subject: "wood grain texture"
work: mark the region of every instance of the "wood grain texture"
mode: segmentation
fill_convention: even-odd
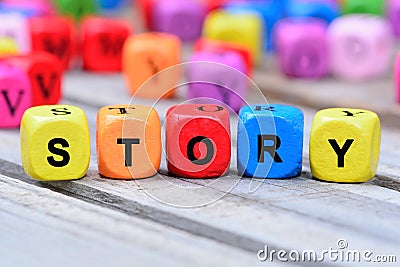
[[[342,83],[328,79],[318,82],[287,80],[273,70],[269,61],[256,72],[255,78],[272,103],[298,103],[305,114],[304,166],[301,177],[288,180],[263,180],[241,179],[235,175],[236,156],[234,147],[230,174],[217,180],[192,180],[167,176],[165,158],[162,164],[160,177],[136,181],[117,181],[101,178],[97,170],[97,157],[95,153],[95,119],[99,108],[108,105],[127,103],[131,101],[126,85],[121,75],[90,74],[73,71],[65,75],[65,104],[76,105],[85,110],[88,117],[91,134],[91,161],[88,175],[83,179],[72,182],[43,183],[34,181],[25,175],[21,166],[19,130],[0,130],[0,137],[0,244],[4,257],[0,258],[0,266],[52,266],[56,261],[59,266],[78,265],[87,266],[95,262],[99,265],[186,266],[257,266],[256,252],[267,245],[272,249],[314,249],[318,251],[336,246],[337,239],[342,238],[348,240],[350,249],[369,249],[376,254],[392,254],[400,257],[400,232],[398,225],[400,218],[400,146],[398,141],[399,131],[389,123],[392,118],[397,119],[393,123],[397,126],[398,110],[390,96],[391,80],[387,79],[359,85]],[[312,179],[308,161],[308,147],[311,124],[317,109],[333,106],[350,106],[371,109],[378,112],[384,121],[381,156],[377,178],[365,184],[336,184],[323,182]],[[164,115],[169,107],[185,99],[183,90],[176,99],[164,100],[155,106],[164,123]],[[232,142],[236,143],[236,118],[232,117]],[[141,99],[131,99],[136,104],[154,105],[153,101]],[[253,93],[249,98],[249,103],[257,103],[261,100]],[[316,265],[344,265],[325,262]],[[378,90],[385,90],[385,96]],[[333,99],[332,94],[339,96]]]
[[[201,266],[240,266],[251,263],[256,264],[256,257],[250,254],[225,245],[164,226],[159,224],[68,197],[53,191],[0,175],[0,231],[2,256],[0,262],[1,266],[53,266],[55,262],[59,266],[87,266],[96,262],[96,266],[122,266],[126,265],[155,266],[186,266],[190,265]]]
[[[49,188],[53,191],[120,213],[198,236],[240,249],[239,255],[250,252],[252,256],[267,243],[271,248],[302,249],[310,248],[321,250],[335,245],[339,238],[346,238],[353,248],[368,248],[379,254],[398,253],[400,246],[399,240],[400,232],[396,226],[400,216],[400,192],[388,189],[386,178],[392,183],[397,183],[399,177],[390,171],[381,174],[384,179],[378,178],[369,183],[348,185],[325,183],[311,179],[307,162],[307,153],[305,153],[305,164],[303,177],[289,180],[261,180],[242,179],[235,183],[237,177],[234,173],[215,182],[208,180],[201,181],[181,179],[164,176],[141,180],[139,184],[135,181],[115,181],[101,178],[97,172],[96,155],[92,152],[90,169],[87,178],[74,182],[50,183],[39,183],[33,182],[36,186]],[[75,82],[78,78],[87,82],[75,87],[69,86],[70,91],[82,91],[83,86],[104,94],[89,106],[81,103],[92,101],[81,97],[73,102],[84,109],[89,119],[92,137],[92,151],[94,147],[95,122],[97,107],[113,101],[120,103],[128,101],[127,97],[114,91],[108,91],[107,78],[91,80],[89,75],[76,74],[69,82]],[[21,171],[20,163],[18,131],[1,131],[0,138],[6,142],[1,142],[0,159],[16,162],[17,165],[1,161],[0,173],[32,183]],[[390,147],[388,165],[395,162],[391,156],[398,154],[393,149],[392,142],[398,134],[395,130],[387,130],[388,144],[384,142],[383,155]],[[191,203],[185,204],[211,203],[195,209],[178,208],[170,203],[183,205],[189,193]],[[310,125],[315,110],[302,108],[306,115],[306,152]],[[260,184],[260,188],[250,195],[249,188],[256,187]],[[171,102],[167,101],[158,107],[167,107]],[[115,77],[115,84],[121,83],[120,77]],[[166,171],[164,162],[162,173]],[[215,202],[209,201],[222,198]],[[154,197],[165,201],[160,202]],[[184,188],[185,193],[178,188]]]

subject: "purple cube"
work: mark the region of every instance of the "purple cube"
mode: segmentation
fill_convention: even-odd
[[[278,54],[278,58],[282,72],[289,77],[296,78],[316,79],[326,76],[328,72],[328,50],[326,30],[327,24],[322,20],[314,18],[288,18],[280,21],[277,25],[275,31],[275,41]]]
[[[201,1],[189,0],[181,1],[183,0],[163,0],[161,1],[155,1],[153,8],[153,23],[155,31],[164,32],[177,35],[183,41],[193,41],[201,36],[203,24],[206,14],[206,6]]]
[[[387,15],[389,19],[393,29],[395,36],[399,38],[400,36],[400,0],[388,0],[387,3]]]
[[[212,52],[198,52],[192,56],[190,60],[191,64],[187,67],[187,77],[189,81],[188,99],[194,102],[224,104],[230,107],[233,111],[238,112],[242,106],[246,104],[245,101],[249,88],[249,81],[245,73],[246,69],[246,65],[241,56],[234,52],[210,53]]]

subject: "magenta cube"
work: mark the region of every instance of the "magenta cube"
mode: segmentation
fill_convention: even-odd
[[[328,47],[326,37],[326,30],[327,24],[323,20],[312,18],[287,18],[278,22],[275,31],[275,39],[279,63],[283,73],[292,78],[296,78],[315,79],[323,77],[328,73]]]
[[[193,102],[206,103],[224,104],[230,107],[234,112],[238,112],[242,106],[246,104],[245,99],[249,90],[249,81],[245,73],[246,69],[246,65],[241,56],[234,52],[210,53],[212,52],[198,52],[193,55],[190,60],[190,64],[187,69],[187,76],[189,84],[188,89],[188,99]]]
[[[391,24],[393,31],[396,37],[400,38],[400,0],[387,0],[387,15]]]
[[[11,66],[5,65],[0,65],[0,128],[11,128],[19,126],[23,115],[26,109],[30,108],[32,105],[32,93],[31,86],[29,81],[29,77],[23,72],[21,70]]]
[[[400,103],[400,53],[398,53],[396,57],[394,72],[394,76],[395,80],[396,88],[397,102]]]
[[[294,78],[316,79],[326,76],[328,72],[329,63],[328,62],[328,49],[326,31],[327,24],[322,20],[314,18],[287,18],[278,22],[275,31],[275,42],[281,71],[289,77]]]
[[[153,16],[152,14],[154,28],[156,31],[169,33],[177,35],[182,41],[193,41],[201,36],[203,24],[206,14],[206,7],[202,1],[190,0],[163,0],[161,1],[155,1],[153,8]]]
[[[388,70],[391,60],[393,45],[393,35],[389,23],[383,18],[372,15],[348,15],[337,19],[329,26],[328,33],[328,40],[330,48],[331,64],[331,70],[333,75],[341,79],[355,81],[376,78],[384,74]]]

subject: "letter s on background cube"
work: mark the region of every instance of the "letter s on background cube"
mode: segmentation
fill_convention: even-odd
[[[90,159],[90,138],[88,124],[86,116],[82,110],[74,106],[62,105],[55,105],[53,106],[41,106],[28,109],[24,114],[21,125],[21,146],[22,162],[26,173],[34,179],[45,181],[49,181],[72,180],[82,178],[87,172]]]
[[[181,177],[194,178],[211,178],[220,177],[228,171],[230,165],[231,153],[231,143],[230,132],[229,113],[227,109],[216,105],[186,104],[172,107],[168,110],[166,118],[166,147],[168,170],[173,174]]]
[[[120,179],[129,179],[144,178],[152,176],[156,174],[160,166],[162,149],[161,138],[161,125],[159,117],[155,109],[146,106],[136,105],[115,105],[104,107],[99,111],[97,119],[97,150],[99,171],[101,175],[109,178]]]
[[[304,117],[303,112],[296,107],[276,104],[268,105],[264,105],[247,106],[242,108],[239,115],[237,153],[237,163],[239,175],[260,178],[291,178],[299,175],[302,169],[303,141]]]
[[[376,173],[378,165],[380,150],[381,134],[380,121],[377,115],[373,112],[359,109],[339,108],[320,110],[315,116],[311,132],[310,143],[310,159],[311,169],[313,176],[321,180],[336,182],[352,183],[368,181],[374,177]]]

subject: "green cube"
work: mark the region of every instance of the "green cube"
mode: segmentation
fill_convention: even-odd
[[[343,0],[342,3],[343,14],[364,13],[378,15],[383,15],[385,10],[385,0]]]
[[[84,17],[91,14],[95,14],[97,11],[97,1],[95,0],[55,0],[55,3],[59,13],[62,15],[71,16],[77,21],[79,21]]]

